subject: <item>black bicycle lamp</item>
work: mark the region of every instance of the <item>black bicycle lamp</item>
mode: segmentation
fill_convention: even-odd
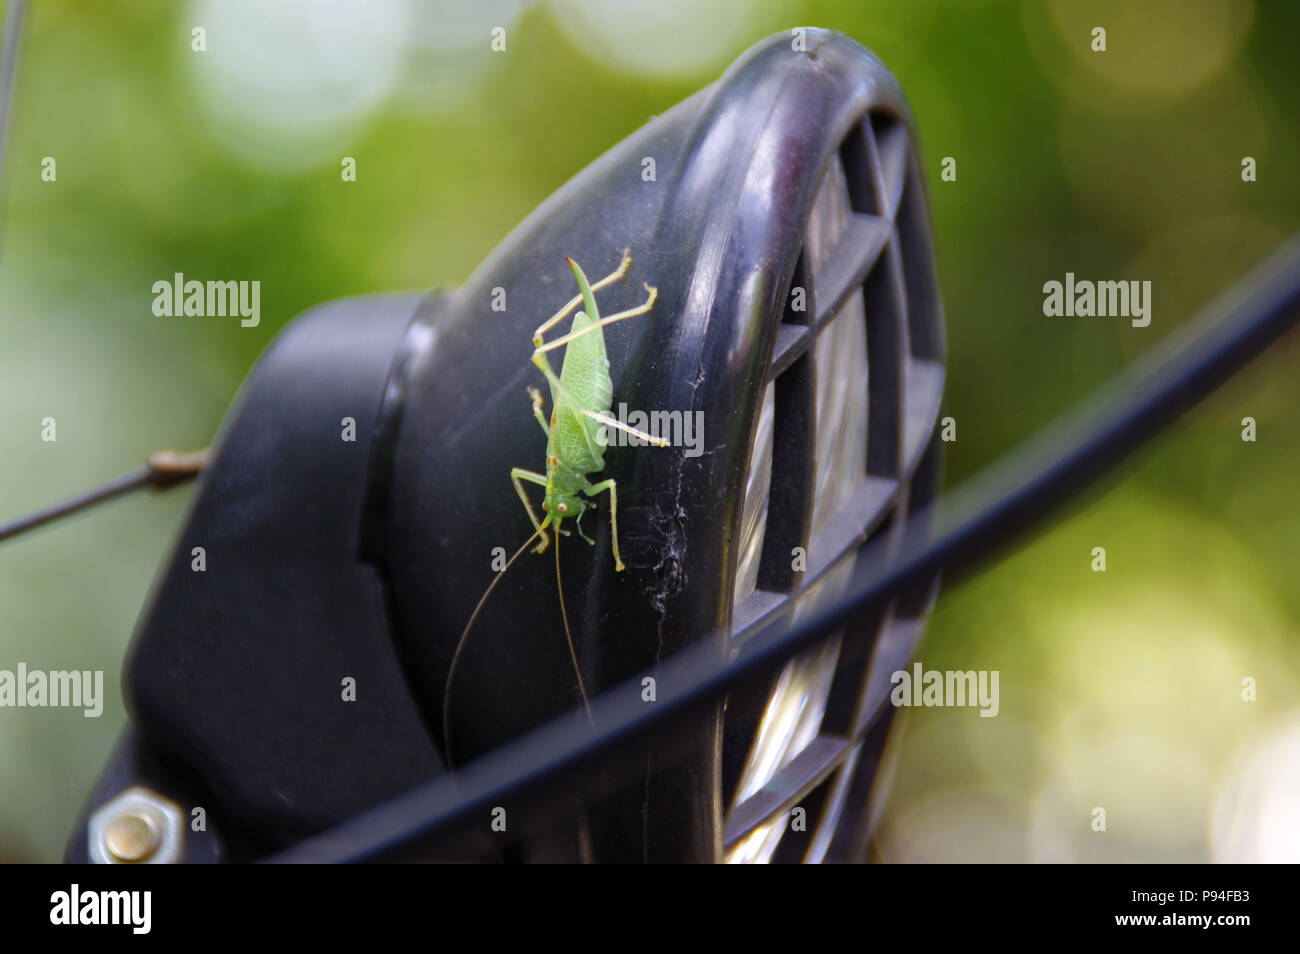
[[[915,126],[894,78],[867,50],[840,34],[779,34],[749,51],[717,81],[617,144],[548,199],[454,293],[345,298],[297,318],[262,356],[230,411],[133,639],[125,677],[133,720],[70,840],[69,860],[249,861],[292,845],[432,778],[453,770],[581,705],[550,555],[523,554],[483,606],[455,672],[449,733],[443,714],[450,659],[481,594],[533,527],[509,480],[512,467],[540,470],[547,451],[526,391],[546,384],[531,362],[533,330],[575,293],[570,256],[595,279],[632,251],[629,273],[598,293],[603,314],[639,306],[647,283],[659,291],[650,314],[604,328],[615,406],[698,421],[698,448],[609,446],[602,475],[618,483],[618,532],[626,571],[614,570],[607,501],[583,520],[596,545],[560,537],[563,596],[583,683],[594,696],[707,639],[723,659],[773,619],[796,622],[840,593],[864,542],[897,533],[937,491],[939,454],[933,435],[944,385],[943,324]],[[691,729],[689,755],[666,760],[652,742],[617,786],[575,777],[569,816],[528,837],[497,837],[487,817],[453,846],[406,856],[439,860],[861,861],[874,823],[872,795],[890,722],[889,677],[914,651],[935,593],[931,584],[848,626],[797,658],[764,690],[734,695]],[[654,158],[654,181],[641,178],[645,158]]]

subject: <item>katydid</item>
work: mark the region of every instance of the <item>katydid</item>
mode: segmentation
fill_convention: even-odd
[[[517,467],[510,471],[511,480],[535,530],[486,587],[460,637],[449,666],[443,701],[443,726],[446,758],[451,764],[451,687],[455,671],[473,625],[495,586],[534,539],[540,541],[533,552],[544,553],[550,542],[547,527],[556,533],[555,572],[562,619],[579,691],[589,718],[591,713],[567,618],[559,563],[559,535],[569,536],[561,523],[572,517],[577,534],[592,546],[595,542],[581,531],[580,516],[595,505],[586,499],[608,490],[610,503],[611,541],[616,571],[623,571],[617,528],[617,487],[612,477],[593,484],[587,476],[603,472],[605,443],[601,427],[616,428],[655,446],[666,447],[669,442],[629,426],[611,416],[612,385],[602,329],[609,324],[650,312],[657,297],[657,290],[645,283],[647,298],[642,305],[601,319],[593,293],[624,278],[631,264],[630,252],[625,251],[617,269],[592,285],[574,259],[567,258],[580,292],[534,332],[532,362],[542,373],[550,386],[552,407],[549,424],[545,416],[543,396],[536,388],[528,387],[534,417],[547,436],[545,474]],[[525,491],[523,481],[545,487],[544,516],[540,521]],[[547,343],[543,336],[581,304],[586,310],[576,312],[569,333]],[[560,375],[555,375],[546,353],[564,345],[566,349]]]

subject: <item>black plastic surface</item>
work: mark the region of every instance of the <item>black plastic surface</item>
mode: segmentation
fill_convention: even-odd
[[[292,323],[261,358],[222,428],[213,461],[199,481],[190,513],[135,635],[127,666],[127,694],[144,740],[190,768],[207,784],[222,816],[246,836],[279,845],[340,820],[441,771],[394,654],[379,578],[358,559],[359,531],[374,425],[395,351],[422,296],[397,295],[337,302],[315,309]],[[192,548],[205,548],[206,572],[192,570]],[[344,701],[343,679],[355,679],[356,701]],[[355,441],[344,441],[344,418],[355,419]]]

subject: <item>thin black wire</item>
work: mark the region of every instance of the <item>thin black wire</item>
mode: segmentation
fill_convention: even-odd
[[[150,468],[146,466],[93,489],[22,517],[0,526],[0,542],[114,497],[149,486],[151,474]]]
[[[526,794],[533,805],[546,800],[572,812],[575,790],[589,798],[589,782],[609,773],[600,771],[653,736],[657,749],[668,750],[673,735],[690,737],[693,715],[712,709],[726,694],[774,675],[787,662],[857,616],[884,607],[898,593],[944,574],[966,571],[1000,550],[1088,486],[1204,397],[1300,320],[1300,235],[1115,380],[1102,388],[1098,395],[1051,427],[1045,438],[1030,441],[931,506],[933,523],[918,513],[907,525],[897,558],[890,560],[887,541],[878,539],[864,548],[845,597],[796,628],[771,623],[747,639],[740,654],[730,662],[718,658],[715,642],[707,640],[667,661],[655,674],[659,698],[652,706],[640,701],[641,675],[599,695],[592,703],[598,729],[591,729],[581,713],[572,712],[459,768],[456,777],[438,777],[265,860],[273,862],[353,862],[396,857],[476,819],[483,821],[491,808]],[[582,769],[594,770],[577,786],[574,779]]]
[[[207,464],[207,449],[201,451],[186,453],[171,451],[161,451],[151,455],[145,466],[82,493],[0,525],[0,542],[118,496],[141,489],[163,490],[196,478]]]
[[[206,462],[206,451],[184,454],[168,451],[161,451],[151,456],[147,464],[139,469],[60,502],[0,525],[0,542],[118,496],[144,488],[159,490],[180,484],[196,477]],[[5,171],[8,136],[12,118],[17,62],[27,0],[10,0],[6,9],[3,44],[0,54],[0,246],[5,233]]]

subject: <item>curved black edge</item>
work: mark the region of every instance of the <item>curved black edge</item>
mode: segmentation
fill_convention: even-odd
[[[383,571],[387,571],[388,533],[392,519],[392,488],[396,462],[397,443],[406,409],[412,378],[421,373],[430,360],[437,336],[436,317],[446,305],[448,293],[439,291],[427,295],[417,307],[398,348],[383,389],[382,401],[374,424],[369,466],[366,477],[359,537],[359,557],[365,562],[374,564]]]
[[[323,828],[443,770],[394,654],[379,576],[357,558],[372,434],[395,353],[422,295],[396,294],[336,301],[313,309],[287,325],[251,371],[218,434],[210,464],[199,479],[174,549],[165,560],[131,642],[123,671],[124,695],[142,743],[190,769],[206,786],[213,811],[248,839],[281,845]],[[193,570],[192,548],[204,547],[206,569]],[[355,702],[342,698],[345,678],[355,679]],[[355,421],[355,440],[345,440],[344,418]]]
[[[663,311],[674,319],[654,323],[626,379],[636,383],[628,406],[703,414],[703,454],[697,457],[648,449],[613,456],[611,473],[637,491],[653,488],[655,497],[620,518],[623,538],[644,541],[652,559],[630,564],[625,585],[614,585],[609,566],[597,566],[584,643],[593,655],[597,685],[611,686],[640,671],[655,671],[665,659],[706,640],[720,659],[727,649],[744,477],[767,371],[814,199],[829,163],[850,129],[873,109],[908,115],[894,77],[862,46],[839,33],[809,29],[804,50],[794,51],[789,33],[771,37],[744,55],[715,85],[697,119],[655,228],[654,243]],[[661,758],[654,743],[646,747],[644,776],[639,783],[591,812],[598,843],[644,861],[722,860],[722,708],[699,715],[697,747],[688,757]],[[610,619],[619,623],[611,639]],[[667,688],[661,674],[656,691]]]
[[[1095,482],[1300,321],[1300,233],[1252,273],[1201,312],[1197,319],[1157,345],[1125,374],[1107,384],[1079,410],[1058,420],[1045,436],[1009,454],[917,517],[894,563],[883,540],[865,549],[849,591],[834,605],[794,630],[775,626],[756,636],[737,659],[724,663],[710,644],[689,649],[664,664],[666,690],[652,709],[638,703],[639,681],[635,678],[592,700],[600,731],[593,731],[579,712],[566,715],[464,768],[456,779],[429,783],[266,860],[273,862],[347,862],[406,857],[416,846],[430,847],[495,804],[518,806],[511,814],[514,838],[572,810],[572,782],[580,772],[593,792],[616,789],[639,772],[641,743],[653,734],[661,741],[660,754],[694,750],[699,714],[712,711],[727,694],[769,677],[789,660],[856,616],[881,609],[895,596],[936,576],[964,573],[994,555]]]

